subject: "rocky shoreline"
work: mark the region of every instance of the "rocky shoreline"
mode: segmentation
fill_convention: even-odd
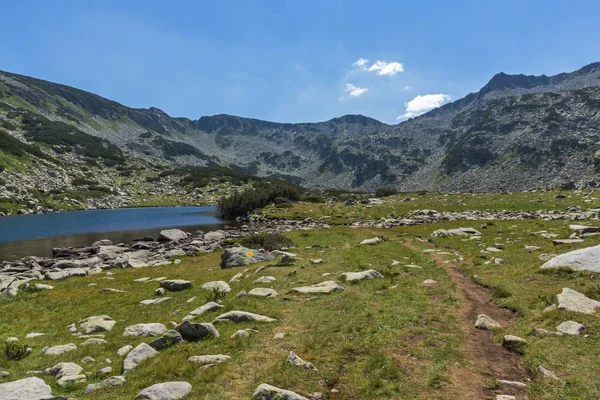
[[[56,280],[76,276],[83,276],[97,274],[113,268],[139,268],[175,264],[179,263],[178,256],[192,256],[229,246],[227,240],[244,237],[257,232],[279,233],[302,229],[324,229],[331,226],[327,223],[328,217],[322,217],[318,222],[309,217],[302,221],[282,219],[273,219],[263,216],[246,219],[247,225],[236,227],[226,227],[225,229],[206,233],[199,231],[193,234],[174,229],[161,231],[160,238],[141,238],[131,245],[115,244],[108,240],[100,240],[88,246],[69,248],[53,248],[53,256],[49,258],[29,256],[15,261],[0,261],[0,297],[11,297],[16,295],[20,289],[27,289],[29,280]],[[529,220],[536,219],[548,221],[553,220],[579,221],[600,219],[600,209],[584,210],[573,206],[567,212],[557,211],[484,211],[438,212],[434,210],[415,210],[406,217],[395,218],[389,217],[374,221],[357,222],[350,225],[351,227],[388,228],[436,223],[443,221],[483,221],[506,220]],[[43,289],[44,285],[37,284],[33,289]]]

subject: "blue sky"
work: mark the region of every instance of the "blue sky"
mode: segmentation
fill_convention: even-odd
[[[459,0],[445,1],[343,1],[339,0],[207,1],[29,1],[3,2],[0,29],[0,69],[58,82],[93,92],[132,107],[158,107],[171,115],[192,118],[223,113],[282,122],[320,121],[347,114],[362,114],[390,123],[424,111],[428,107],[461,97],[480,88],[497,72],[549,75],[573,70],[600,59],[600,1]]]

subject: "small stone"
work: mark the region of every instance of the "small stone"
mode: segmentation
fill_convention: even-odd
[[[161,350],[169,348],[178,343],[182,343],[184,341],[180,333],[174,330],[168,330],[164,335],[156,339],[148,344],[152,347],[157,350]]]
[[[376,237],[374,238],[362,240],[359,244],[360,245],[374,245],[382,243],[383,241],[380,237]]]
[[[131,345],[127,345],[120,348],[119,348],[117,352],[118,356],[122,356],[121,357],[125,355],[133,349],[133,346]]]
[[[157,288],[154,293],[157,296],[161,296],[165,294],[165,289],[161,287],[159,288]]]
[[[269,298],[276,298],[280,295],[274,289],[268,288],[254,288],[247,293],[248,296],[258,297]]]
[[[303,360],[303,359],[296,355],[296,353],[292,351],[289,352],[287,359],[288,363],[289,363],[295,366],[312,370],[318,372],[318,368],[317,370],[312,363]]]
[[[438,282],[432,279],[427,279],[423,281],[421,285],[425,287],[432,287],[436,286]]]
[[[86,394],[102,389],[106,389],[118,386],[122,386],[126,384],[126,380],[124,376],[113,376],[105,380],[95,384],[91,384],[87,385],[84,393]]]
[[[9,377],[10,376],[9,372],[5,371],[0,371],[0,379]]]
[[[516,397],[511,395],[497,395],[496,398],[496,400],[516,400]]]
[[[148,337],[160,335],[166,333],[167,329],[165,325],[160,323],[149,323],[145,324],[138,324],[127,327],[124,332],[122,336],[144,336]]]
[[[368,270],[359,272],[346,272],[341,274],[341,276],[345,277],[345,280],[351,282],[363,280],[367,279],[368,280],[378,278],[385,278],[382,274],[377,271],[373,269]]]
[[[63,354],[67,352],[72,351],[77,349],[77,345],[70,343],[66,345],[59,345],[50,347],[46,347],[42,349],[42,353],[46,355],[53,356]]]
[[[112,367],[108,366],[103,368],[98,371],[97,371],[96,375],[101,376],[110,375],[108,374],[112,373]]]
[[[286,334],[284,333],[279,332],[274,335],[274,339],[284,339]]]
[[[337,291],[342,291],[345,289],[334,281],[325,281],[320,283],[309,286],[300,287],[296,287],[291,290],[291,292],[295,292],[303,294],[307,294],[320,293],[326,294],[331,293]]]
[[[191,282],[186,280],[164,280],[160,282],[161,287],[166,289],[170,291],[182,291],[191,287]]]
[[[178,325],[176,329],[181,335],[184,340],[195,341],[203,340],[212,337],[217,338],[219,337],[219,333],[212,323],[194,323],[189,321],[185,321]]]
[[[555,304],[553,304],[544,308],[543,313],[545,313],[553,311],[558,309],[558,306]]]
[[[91,357],[87,356],[85,357],[80,361],[85,364],[91,363],[94,363],[95,361],[95,359]]]
[[[157,355],[159,353],[146,343],[141,343],[136,347],[128,353],[123,363],[123,373],[126,373],[138,366],[142,362],[147,359],[151,358]]]
[[[231,356],[225,355],[217,354],[219,355],[211,355],[193,356],[188,358],[186,361],[195,363],[201,367],[208,367],[216,365],[227,361],[231,359]]]
[[[539,367],[538,365],[538,371],[543,377],[548,378],[554,380],[560,380],[553,372],[547,369],[540,365]]]
[[[310,262],[313,264],[323,264],[324,262],[324,260],[322,259],[310,259]]]
[[[522,389],[526,389],[527,388],[527,384],[521,382],[515,381],[501,380],[497,380],[497,383],[502,386],[514,387],[515,388]]]
[[[214,291],[216,290],[220,292],[228,293],[231,292],[231,289],[227,282],[223,281],[211,281],[213,282],[208,282],[202,285],[201,289],[210,291]]]
[[[233,335],[232,334],[230,338],[234,339],[239,338],[246,339],[250,338],[250,335],[248,331],[244,330],[237,330]]]
[[[28,333],[25,337],[27,339],[34,338],[47,335],[45,333],[41,333],[33,332],[32,333]]]
[[[223,308],[223,306],[215,302],[209,302],[194,310],[190,312],[189,312],[187,316],[183,318],[183,321],[191,320],[195,317],[202,315],[206,313],[218,310],[222,308]]]
[[[110,331],[114,326],[115,322],[111,317],[104,315],[100,316],[95,316],[89,317],[83,320],[79,321],[78,325],[80,330],[85,334],[90,334],[94,333]]]
[[[256,389],[252,396],[252,400],[307,400],[309,399],[296,393],[288,390],[278,388],[274,386],[267,384],[260,384]]]
[[[65,376],[61,378],[57,381],[57,385],[63,387],[73,386],[78,385],[84,384],[87,382],[87,378],[85,374],[81,374],[79,375],[75,375]]]
[[[567,321],[562,323],[556,327],[557,331],[570,335],[580,335],[580,334],[584,329],[585,331],[585,326],[581,324],[574,321]]]
[[[261,277],[257,279],[252,283],[262,283],[269,284],[274,282],[278,280],[275,277],[271,276],[261,276]]]
[[[80,346],[95,345],[100,345],[107,344],[107,341],[103,339],[95,338],[91,338],[81,343]]]
[[[498,322],[494,320],[490,317],[484,314],[482,314],[478,316],[475,324],[475,328],[487,330],[491,330],[495,328],[502,328],[502,327]]]
[[[218,316],[212,323],[225,322],[237,322],[235,323],[244,322],[271,322],[276,321],[276,319],[258,314],[242,311],[231,311],[224,314]]]

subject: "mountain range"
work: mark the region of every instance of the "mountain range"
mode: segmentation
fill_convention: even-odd
[[[549,76],[536,76],[497,74],[478,92],[396,125],[390,125],[362,115],[348,115],[318,123],[277,123],[229,115],[204,116],[196,120],[172,117],[157,108],[134,109],[94,94],[67,86],[12,73],[0,72],[0,171],[6,185],[18,175],[13,171],[25,154],[32,163],[31,170],[46,169],[74,158],[95,160],[105,174],[135,159],[143,163],[171,166],[224,166],[252,175],[282,178],[312,188],[371,190],[385,186],[407,191],[426,190],[455,191],[508,191],[576,187],[593,187],[600,183],[600,63],[593,63],[573,72]]]

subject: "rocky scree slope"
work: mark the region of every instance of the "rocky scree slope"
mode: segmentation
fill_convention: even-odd
[[[388,125],[361,115],[349,115],[318,123],[277,123],[226,115],[206,116],[196,120],[171,117],[157,108],[133,109],[93,94],[66,86],[0,71],[0,123],[11,120],[12,107],[20,111],[67,124],[86,134],[100,139],[108,152],[174,165],[222,165],[255,175],[285,178],[308,187],[369,190],[385,185],[405,190],[474,190],[489,191],[546,188],[595,186],[598,180],[598,125],[600,106],[600,63],[593,63],[573,72],[549,76],[534,76],[497,74],[478,92],[397,125]],[[9,129],[9,133],[21,141],[18,133]]]

